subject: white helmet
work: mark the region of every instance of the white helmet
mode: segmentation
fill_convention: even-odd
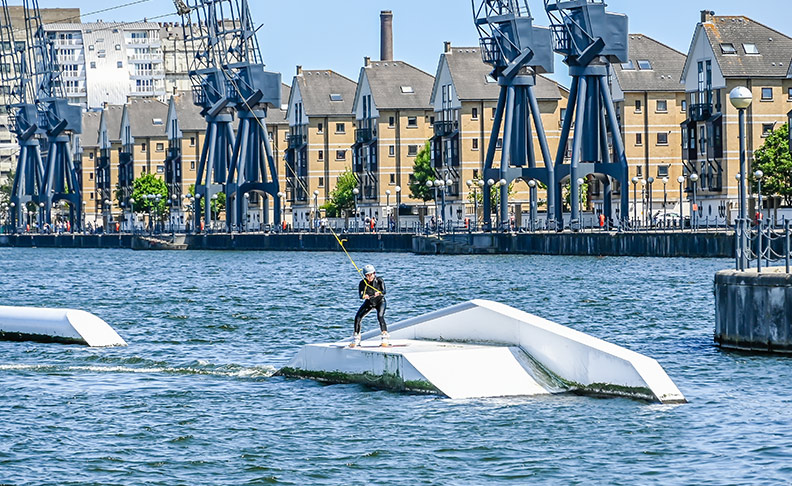
[[[368,275],[373,274],[377,271],[376,270],[374,266],[370,264],[364,266],[363,271],[364,275]]]

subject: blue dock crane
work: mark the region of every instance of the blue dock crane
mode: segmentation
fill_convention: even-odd
[[[273,199],[274,224],[280,224],[279,179],[265,120],[268,109],[281,105],[281,74],[265,71],[247,0],[173,0],[181,16],[187,52],[197,53],[191,61],[190,74],[193,84],[194,102],[200,107],[207,122],[207,136],[198,169],[198,179],[195,187],[196,197],[207,201],[223,190],[226,197],[226,230],[241,230],[247,208],[245,194],[257,193]],[[207,224],[210,220],[210,204],[204,204],[204,219]],[[235,114],[239,119],[239,126],[235,137],[232,125]]]
[[[569,178],[571,206],[570,228],[575,231],[581,227],[579,180],[591,175],[604,185],[603,214],[610,223],[619,224],[626,221],[629,216],[628,168],[623,141],[608,82],[611,63],[628,61],[628,17],[623,14],[606,12],[606,5],[603,0],[544,0],[546,11],[551,21],[555,52],[564,55],[572,80],[568,107],[564,117],[558,150],[555,161],[556,193],[556,218],[562,222],[562,186]],[[620,211],[614,215],[612,200],[613,182],[619,183],[620,199]],[[570,164],[565,163],[573,121],[574,127]]]
[[[548,225],[554,227],[555,204],[554,167],[534,90],[537,74],[553,72],[553,55],[550,29],[534,26],[527,0],[483,0],[479,5],[473,0],[474,17],[480,36],[481,53],[484,62],[493,66],[492,76],[501,88],[483,170],[483,201],[485,230],[491,230],[491,191],[498,186],[500,191],[500,229],[505,230],[509,228],[508,200],[509,184],[520,178],[529,184],[531,199],[531,222],[536,221],[538,188],[537,181],[546,185],[548,193]],[[502,127],[503,131],[500,168],[493,168],[494,161]],[[543,160],[543,167],[538,166],[533,137],[538,141]]]

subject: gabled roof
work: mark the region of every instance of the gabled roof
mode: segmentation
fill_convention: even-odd
[[[193,99],[190,93],[183,92],[174,97],[174,101],[176,106],[179,125],[182,132],[206,131],[206,122],[204,118],[200,113],[201,109],[193,103]]]
[[[624,69],[623,64],[613,63],[613,73],[617,78],[620,88],[625,92],[662,91],[684,91],[684,86],[679,82],[688,56],[643,34],[629,34],[628,47],[629,61],[632,65],[632,69]],[[642,69],[638,61],[646,61],[650,63],[651,69]]]
[[[352,112],[352,107],[357,84],[353,81],[331,70],[304,70],[293,79],[299,86],[299,91],[302,97],[304,113],[308,116],[350,116]],[[331,101],[331,95],[341,95],[341,101]]]
[[[166,124],[168,112],[168,105],[156,99],[132,99],[127,106],[132,130],[132,136],[135,138],[166,138]],[[115,129],[110,126],[111,133]],[[119,130],[116,126],[115,130]]]
[[[430,99],[434,83],[433,76],[407,63],[400,61],[379,61],[372,62],[361,70],[361,77],[366,76],[371,90],[373,103],[377,110],[390,109],[431,109]]]
[[[700,24],[711,46],[724,77],[787,77],[792,59],[792,38],[745,16],[711,16],[708,21]],[[722,51],[721,44],[732,44],[736,50],[736,54],[726,54]],[[744,44],[755,44],[759,54],[746,54]]]
[[[450,52],[442,53],[439,66],[442,66],[443,60],[447,62],[457,95],[461,101],[472,100],[498,100],[501,87],[489,77],[492,71],[491,66],[483,62],[479,47],[451,47]],[[561,91],[569,92],[565,87],[542,75],[537,75],[534,93],[538,100],[558,100],[562,98]],[[429,99],[433,98],[433,92]]]
[[[82,133],[80,136],[81,145],[83,149],[98,148],[98,134],[101,112],[94,111],[83,112],[82,119]]]

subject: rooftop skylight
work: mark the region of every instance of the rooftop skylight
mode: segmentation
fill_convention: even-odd
[[[414,93],[414,90],[412,86],[401,86],[401,92],[404,94],[410,94]]]
[[[736,49],[732,43],[721,43],[720,46],[721,50],[723,54],[736,54],[737,50]]]
[[[760,54],[756,45],[752,43],[744,43],[743,46],[744,50],[746,54]]]

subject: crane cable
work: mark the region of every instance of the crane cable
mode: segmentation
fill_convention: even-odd
[[[327,227],[333,235],[341,248],[344,252],[351,263],[361,277],[366,287],[370,288],[377,293],[381,293],[381,291],[370,285],[362,271],[356,263],[346,248],[343,242],[347,240],[342,240],[334,230],[328,225]],[[244,97],[236,82],[224,66],[219,66],[223,73],[243,100],[244,104],[251,113],[254,112],[252,108]],[[287,164],[283,164],[290,170],[295,179],[302,187],[306,194],[309,194],[310,192],[306,185],[302,182],[293,169]],[[268,132],[265,126],[259,118],[254,116],[254,118],[261,128],[265,136],[268,136]],[[285,214],[282,216],[285,218]]]

